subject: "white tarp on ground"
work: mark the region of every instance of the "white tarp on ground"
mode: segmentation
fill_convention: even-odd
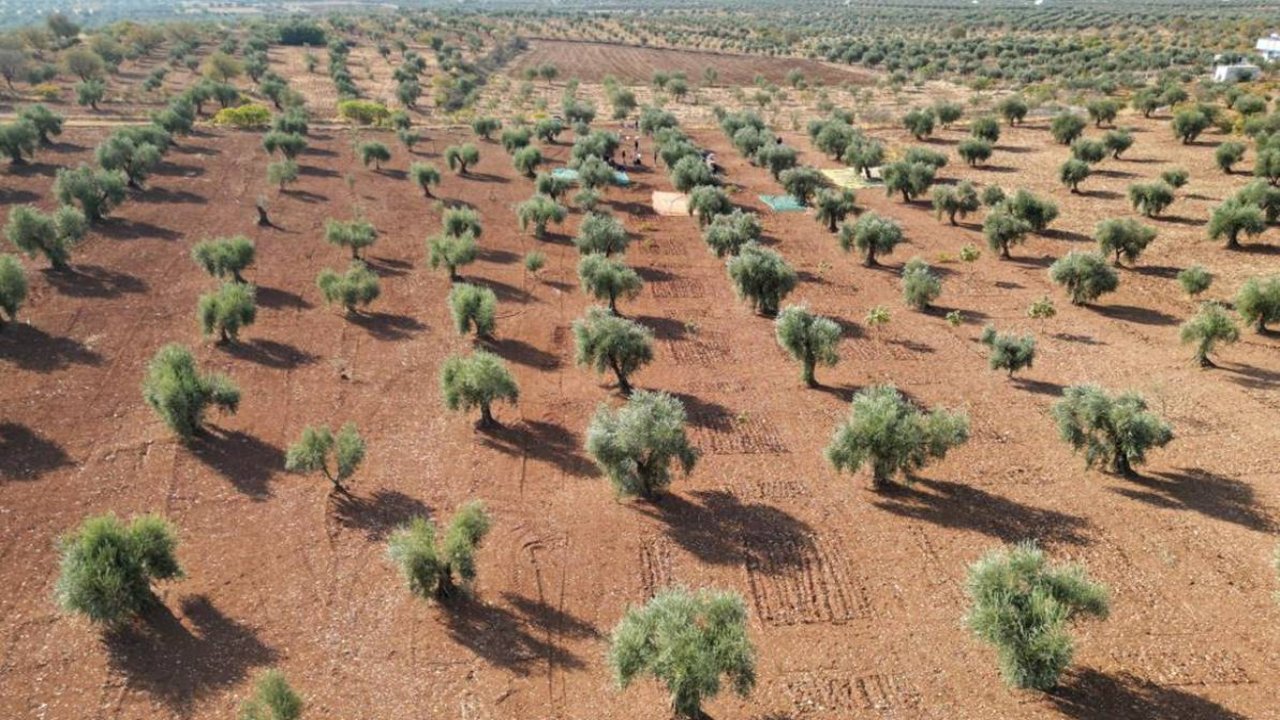
[[[662,216],[688,216],[688,196],[682,193],[653,191],[652,196],[652,205],[655,212]]]

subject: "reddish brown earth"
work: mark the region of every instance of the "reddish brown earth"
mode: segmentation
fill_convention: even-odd
[[[691,82],[700,84],[704,68],[713,67],[718,73],[717,85],[751,85],[759,75],[773,83],[783,84],[789,71],[798,69],[811,81],[820,80],[827,85],[840,85],[846,83],[863,84],[871,82],[871,75],[864,71],[802,58],[776,57],[567,40],[531,39],[527,50],[512,63],[509,73],[517,77],[526,68],[535,68],[548,63],[555,65],[563,78],[574,77],[585,83],[599,83],[607,76],[612,76],[623,82],[648,83],[654,72],[684,72]]]
[[[1246,333],[1211,372],[1193,368],[1176,327],[1191,311],[1171,275],[1195,260],[1220,274],[1210,297],[1229,297],[1246,275],[1276,272],[1275,244],[1231,254],[1200,238],[1209,207],[1243,181],[1212,170],[1212,146],[1178,146],[1161,121],[1142,121],[1130,160],[1105,162],[1079,198],[1057,188],[1053,176],[1064,154],[1039,126],[1007,132],[990,170],[946,168],[941,175],[1033,187],[1062,203],[1058,230],[1015,250],[1015,260],[940,263],[945,288],[937,310],[919,315],[902,305],[895,269],[916,253],[932,261],[982,237],[976,226],[946,227],[923,208],[862,190],[859,204],[902,220],[909,242],[874,271],[859,266],[811,217],[766,214],[767,236],[805,275],[791,302],[805,301],[848,327],[840,366],[818,372],[824,387],[808,391],[774,341],[772,324],[736,301],[721,264],[702,246],[694,220],[653,216],[648,193],[670,187],[664,174],[641,173],[607,200],[637,236],[627,257],[649,284],[623,311],[656,331],[656,359],[635,381],[680,395],[690,412],[702,463],[656,505],[617,500],[580,448],[595,405],[619,402],[611,382],[573,366],[569,325],[589,304],[576,288],[575,215],[542,245],[517,231],[512,207],[531,192],[497,144],[485,143],[473,177],[446,176],[440,195],[476,206],[485,221],[482,259],[462,272],[500,296],[499,332],[490,347],[509,361],[522,388],[519,406],[496,409],[505,428],[487,435],[443,408],[436,382],[440,361],[472,344],[451,329],[444,276],[424,267],[423,238],[437,229],[440,211],[408,185],[402,149],[382,174],[357,167],[346,130],[318,132],[296,192],[267,189],[257,135],[217,132],[183,140],[161,171],[74,255],[75,275],[54,275],[27,261],[33,294],[19,324],[0,333],[0,585],[0,718],[229,718],[261,669],[278,665],[308,701],[308,718],[666,718],[662,690],[647,681],[619,695],[605,665],[608,633],[627,607],[668,583],[736,589],[747,598],[759,659],[759,687],[747,701],[724,696],[707,707],[715,718],[1262,718],[1274,714],[1277,611],[1272,596],[1279,366],[1276,338]],[[1075,667],[1054,695],[1013,692],[1000,683],[993,653],[962,628],[964,569],[988,548],[1035,537],[1058,559],[1078,561],[1113,590],[1112,618],[1079,626]],[[180,528],[186,578],[158,588],[165,609],[115,637],[55,609],[56,539],[90,513],[164,513]],[[920,402],[968,409],[974,438],[907,488],[875,494],[865,476],[836,476],[820,453],[856,388],[891,381]],[[1098,218],[1127,212],[1123,188],[1175,159],[1193,174],[1150,251],[1095,308],[1073,308],[1046,280],[1047,262],[1080,247]],[[1057,437],[1046,411],[1065,385],[1087,381],[1143,391],[1179,436],[1131,480],[1089,472]],[[473,600],[444,608],[412,597],[384,556],[387,532],[416,513],[445,517],[469,498],[482,498],[495,515]],[[192,345],[205,367],[230,373],[245,393],[239,414],[212,417],[212,435],[183,447],[143,404],[138,387],[150,355],[172,340]],[[258,241],[259,319],[231,349],[202,342],[193,317],[197,297],[215,284],[188,259],[194,241],[236,232]],[[353,320],[323,306],[313,280],[321,268],[346,266],[345,253],[320,239],[325,217],[348,218],[358,207],[382,232],[369,258],[382,277],[383,295],[367,314]],[[335,500],[323,479],[284,474],[283,451],[305,424],[357,422],[370,446],[349,500]],[[105,130],[75,129],[28,169],[4,169],[0,202],[48,205],[54,167],[86,159]],[[1037,367],[1012,380],[988,369],[977,335],[985,322],[1038,335]],[[709,130],[696,136],[718,151],[744,207],[777,186]],[[523,273],[521,255],[540,245],[551,260],[540,281]],[[1056,299],[1057,318],[1030,322],[1025,307],[1045,293]],[[266,194],[279,231],[254,227],[253,201]],[[432,161],[455,136],[429,131],[418,158]],[[873,332],[862,327],[873,305],[889,306],[893,322]],[[967,322],[952,329],[942,315],[958,308]]]

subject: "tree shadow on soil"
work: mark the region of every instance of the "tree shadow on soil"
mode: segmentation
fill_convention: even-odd
[[[1176,687],[1158,685],[1146,679],[1127,673],[1107,674],[1091,668],[1082,668],[1071,672],[1061,685],[1047,694],[1046,699],[1064,716],[1078,720],[1111,720],[1122,717],[1131,720],[1244,720],[1245,717],[1213,701],[1187,692]]]
[[[666,492],[650,503],[636,502],[632,508],[666,525],[667,537],[701,561],[717,565],[739,564],[751,557],[767,555],[767,561],[758,564],[764,572],[776,572],[801,566],[814,558],[814,532],[808,524],[779,508],[762,503],[745,503],[729,491],[691,491],[687,497]]]
[[[392,531],[416,517],[431,517],[431,510],[425,503],[404,493],[394,490],[378,489],[366,498],[353,494],[333,493],[333,511],[335,519],[346,528],[362,532],[369,541],[378,542],[386,539]]]
[[[1087,306],[1098,314],[1116,320],[1141,324],[1145,325],[1166,326],[1177,324],[1177,318],[1165,313],[1149,308],[1127,305],[1118,305],[1096,306]]]
[[[74,364],[97,366],[104,360],[101,355],[74,338],[52,336],[41,329],[28,324],[11,324],[0,329],[0,360],[14,363],[21,369],[44,373],[63,369]]]
[[[291,309],[300,310],[311,309],[313,305],[297,294],[289,291],[270,287],[258,286],[256,290],[256,298],[258,305],[271,309]]]
[[[183,190],[172,190],[152,185],[138,195],[138,199],[143,202],[147,202],[167,204],[208,204],[208,200],[203,196]]]
[[[228,343],[222,346],[227,353],[235,357],[268,367],[278,369],[293,369],[314,363],[319,357],[289,344],[263,339],[255,339],[247,342]]]
[[[281,450],[254,437],[238,431],[228,431],[215,428],[207,428],[188,445],[192,455],[231,483],[236,489],[255,500],[264,500],[270,496],[269,483],[284,463],[284,454]]]
[[[1236,524],[1252,530],[1269,532],[1275,529],[1276,524],[1263,509],[1258,507],[1254,488],[1248,483],[1199,468],[1184,468],[1177,471],[1153,473],[1149,475],[1133,475],[1127,479],[1131,485],[1111,488],[1113,492],[1160,508],[1192,510],[1208,517]]]
[[[277,653],[261,641],[253,629],[222,613],[203,594],[182,599],[181,612],[191,629],[184,625],[164,604],[158,603],[144,615],[142,622],[107,633],[103,639],[111,667],[126,676],[130,684],[157,698],[173,711],[184,715],[189,713],[197,702],[218,691],[241,683],[254,668],[268,666],[276,661]]]
[[[184,235],[180,232],[161,227],[145,221],[131,221],[114,218],[95,226],[102,235],[117,240],[133,240],[157,238],[169,241],[181,239]]]
[[[9,422],[0,422],[0,481],[27,480],[35,480],[45,473],[72,463],[71,459],[60,445],[38,434],[27,426]]]
[[[408,315],[398,315],[379,312],[351,313],[348,318],[351,323],[363,328],[376,339],[386,341],[401,341],[410,338],[413,334],[426,330],[427,326],[418,320]]]
[[[1232,374],[1228,377],[1235,383],[1248,388],[1260,390],[1273,390],[1280,386],[1280,372],[1272,371],[1252,366],[1238,363],[1226,368]]]
[[[385,277],[402,276],[408,273],[413,267],[412,263],[406,261],[388,258],[384,258],[371,256],[367,256],[362,259],[367,266],[381,277]]]
[[[650,329],[657,340],[675,341],[684,339],[689,332],[686,324],[671,318],[660,316],[644,315],[646,316],[634,316],[633,320]]]
[[[146,293],[149,285],[143,280],[133,275],[93,265],[82,264],[65,270],[45,270],[43,274],[47,281],[62,294],[70,297],[87,298],[114,298],[124,294]]]
[[[580,452],[581,443],[577,435],[560,425],[554,423],[524,419],[511,426],[501,426],[482,430],[482,445],[510,455],[524,454],[532,459],[552,464],[566,474],[575,477],[593,477],[596,473],[596,466]]]
[[[556,355],[536,347],[524,341],[514,338],[490,339],[485,344],[489,350],[506,360],[513,363],[552,370],[560,365],[561,359]]]
[[[526,303],[533,299],[532,295],[525,290],[501,281],[485,278],[474,278],[472,283],[488,288],[494,292],[500,302],[507,303]]]
[[[1065,390],[1065,386],[1061,384],[1048,381],[1036,380],[1020,377],[1011,378],[1011,384],[1020,390],[1052,397],[1058,397],[1062,396]]]
[[[972,486],[948,481],[917,478],[911,486],[891,485],[877,494],[873,504],[878,508],[897,515],[927,522],[943,527],[978,532],[1008,543],[1034,538],[1044,544],[1088,545],[1091,541],[1089,534],[1092,525],[1087,519],[1062,512],[1025,505]]]
[[[562,628],[589,627],[584,623],[539,601],[522,599],[510,609],[466,596],[446,600],[448,607],[441,612],[441,618],[451,639],[491,665],[525,677],[537,670],[539,666],[554,665],[577,670],[585,667],[585,663],[574,654],[554,641],[554,632],[543,626],[549,621],[558,621]]]

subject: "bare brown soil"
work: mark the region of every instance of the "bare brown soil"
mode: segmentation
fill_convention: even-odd
[[[1270,559],[1276,525],[1278,340],[1250,333],[1220,355],[1221,370],[1199,371],[1177,341],[1177,324],[1193,310],[1171,279],[1178,268],[1200,261],[1220,276],[1209,296],[1228,298],[1243,277],[1276,271],[1275,230],[1237,254],[1200,239],[1210,207],[1245,180],[1212,170],[1212,145],[1178,146],[1161,120],[1137,122],[1138,142],[1123,161],[1106,160],[1078,197],[1059,189],[1053,176],[1065,153],[1039,125],[1006,132],[990,169],[945,168],[943,180],[965,177],[1052,194],[1064,212],[1051,234],[1034,238],[1009,261],[944,262],[981,231],[937,223],[927,208],[863,190],[858,204],[901,220],[909,242],[876,270],[865,269],[806,215],[765,215],[767,237],[804,275],[794,296],[847,326],[840,366],[820,372],[821,389],[803,389],[795,366],[775,347],[772,324],[736,301],[721,264],[702,245],[694,220],[653,215],[648,193],[670,188],[663,173],[634,173],[632,188],[609,190],[608,202],[636,236],[627,258],[648,282],[644,294],[621,309],[656,332],[656,361],[636,377],[637,386],[676,392],[688,407],[703,462],[657,504],[618,501],[582,452],[583,432],[597,403],[619,401],[612,383],[573,366],[570,324],[589,304],[576,288],[575,215],[542,244],[518,232],[511,207],[531,193],[496,143],[482,143],[483,160],[472,177],[446,176],[439,195],[475,206],[485,221],[482,258],[463,273],[500,296],[499,333],[488,346],[509,361],[522,388],[519,406],[496,409],[504,428],[487,435],[443,408],[436,384],[440,361],[472,344],[451,329],[445,277],[424,267],[423,237],[436,230],[440,212],[402,177],[410,160],[431,160],[462,136],[430,131],[415,159],[401,151],[381,174],[358,167],[347,132],[327,131],[313,138],[296,191],[266,188],[258,135],[218,132],[182,140],[161,171],[76,253],[70,276],[27,261],[33,294],[19,324],[0,333],[0,628],[0,718],[229,718],[260,668],[281,666],[318,718],[665,718],[663,693],[649,681],[618,695],[604,663],[609,632],[626,608],[670,583],[735,589],[747,597],[760,660],[758,689],[747,701],[721,697],[707,708],[715,718],[1265,718],[1274,713],[1277,616]],[[965,567],[994,545],[1035,537],[1057,558],[1077,561],[1114,590],[1112,618],[1079,627],[1075,668],[1053,695],[1014,692],[1000,685],[993,653],[963,629]],[[131,632],[108,636],[54,608],[55,539],[92,512],[163,512],[180,527],[186,579],[161,586],[162,607]],[[875,494],[866,477],[836,476],[820,454],[855,389],[890,381],[921,402],[968,409],[974,439],[905,488]],[[1088,471],[1056,436],[1046,410],[1066,385],[1086,381],[1143,391],[1179,435],[1131,480]],[[1072,308],[1045,277],[1050,259],[1084,247],[1097,219],[1129,214],[1123,188],[1175,162],[1192,171],[1151,250],[1096,307]],[[473,600],[442,608],[412,597],[384,556],[388,531],[416,513],[444,517],[469,498],[483,498],[495,516]],[[188,447],[177,443],[143,403],[138,387],[150,355],[171,340],[193,345],[206,367],[230,373],[245,392],[239,414],[213,417],[211,433]],[[258,241],[259,318],[235,347],[217,348],[200,339],[192,311],[212,283],[188,258],[196,240],[242,232]],[[370,256],[384,290],[370,312],[351,320],[323,306],[313,281],[321,268],[346,266],[345,252],[322,243],[322,221],[359,210],[382,232]],[[305,424],[357,422],[370,445],[348,501],[330,496],[326,481],[283,473],[283,451]],[[4,169],[0,205],[35,202],[47,208],[54,167],[87,159],[106,130],[74,129],[30,167]],[[977,338],[984,322],[1038,335],[1037,367],[1012,380],[989,370]],[[918,253],[945,273],[938,309],[918,314],[902,306],[896,268]],[[762,210],[755,194],[778,191],[768,174],[741,161],[717,133],[697,136],[719,152],[742,206]],[[1026,305],[1048,293],[1060,311],[1051,321],[1027,321]],[[525,275],[520,257],[538,247],[551,259],[540,280]],[[267,195],[277,230],[254,227],[253,200]],[[873,332],[862,321],[871,306],[889,306],[893,322]],[[942,315],[959,309],[967,322],[952,329]],[[955,129],[933,144],[946,149],[963,134]],[[568,156],[562,144],[545,151],[556,162]]]
[[[549,63],[557,67],[562,78],[575,77],[586,83],[596,83],[611,75],[624,83],[647,83],[655,72],[684,72],[691,82],[701,84],[704,68],[714,68],[718,74],[717,84],[732,85],[751,85],[759,75],[771,83],[782,84],[790,71],[799,69],[810,82],[818,80],[827,85],[871,83],[872,76],[864,71],[801,58],[772,57],[565,40],[534,39],[529,41],[529,50],[520,55],[512,64],[508,72],[517,77],[525,68],[536,67]]]

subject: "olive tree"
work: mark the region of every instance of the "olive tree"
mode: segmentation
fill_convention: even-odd
[[[620,297],[632,299],[639,295],[643,285],[641,278],[636,272],[621,262],[597,253],[590,253],[581,257],[577,269],[580,284],[584,292],[598,300],[607,302],[609,311],[617,315],[616,301]]]
[[[302,699],[289,685],[283,673],[275,669],[269,669],[261,674],[255,683],[252,696],[242,704],[239,720],[300,720],[304,704]]]
[[[340,274],[333,270],[326,268],[319,273],[316,283],[326,303],[332,305],[337,304],[342,306],[348,315],[356,313],[359,307],[367,306],[380,295],[380,287],[377,275],[362,262],[353,260],[344,273]]]
[[[694,188],[689,192],[687,204],[689,214],[697,216],[700,227],[704,228],[711,222],[714,217],[732,212],[734,207],[727,193],[719,187],[715,186],[702,185]]]
[[[823,188],[818,191],[814,200],[815,216],[818,221],[825,224],[829,232],[835,233],[839,224],[844,221],[846,216],[856,211],[855,198],[854,192],[849,189],[837,189]]]
[[[704,241],[715,255],[722,258],[728,255],[737,255],[745,244],[759,241],[763,231],[759,216],[755,213],[735,209],[732,213],[715,216],[703,232]]]
[[[445,268],[450,280],[455,281],[459,279],[458,268],[473,263],[477,257],[478,251],[475,236],[469,232],[458,235],[444,233],[427,238],[428,264],[432,269]]]
[[[837,471],[857,472],[864,464],[870,466],[875,488],[886,487],[897,472],[906,473],[923,467],[932,459],[943,459],[950,449],[966,442],[969,436],[969,420],[966,414],[938,408],[926,413],[912,404],[891,384],[861,389],[853,398],[847,419],[838,425],[832,440],[825,450],[825,457]]]
[[[391,157],[390,151],[385,144],[377,141],[370,141],[361,143],[357,147],[357,154],[363,164],[366,168],[372,163],[377,171],[381,169],[381,163],[389,161]]]
[[[233,414],[239,409],[240,391],[230,379],[224,375],[200,373],[190,349],[178,344],[170,344],[161,348],[149,363],[142,390],[144,400],[168,426],[184,440],[189,440],[200,432],[206,410],[212,406]]]
[[[0,124],[0,153],[7,154],[12,165],[26,165],[28,158],[33,157],[39,141],[39,132],[34,124],[25,120],[21,120],[12,123]]]
[[[903,233],[900,225],[892,219],[883,217],[874,212],[869,211],[860,216],[854,224],[847,223],[842,226],[839,236],[840,246],[846,253],[855,248],[863,255],[865,266],[872,267],[878,265],[878,256],[891,254],[896,246],[903,241]]]
[[[492,404],[498,401],[517,402],[519,395],[517,384],[500,357],[478,349],[469,356],[452,355],[441,367],[440,381],[444,403],[449,410],[466,411],[478,407],[482,414],[477,427],[488,428],[498,424],[492,413]]]
[[[1180,332],[1180,341],[1184,344],[1195,344],[1195,358],[1201,368],[1216,367],[1209,356],[1218,345],[1236,343],[1241,335],[1234,319],[1219,303],[1213,302],[1202,303],[1197,313],[1181,325]]]
[[[1257,177],[1265,179],[1272,186],[1280,185],[1280,149],[1273,141],[1273,145],[1260,149],[1255,160],[1253,174]]]
[[[1022,689],[1048,690],[1057,685],[1060,675],[1071,662],[1074,648],[1067,624],[1082,616],[1107,617],[1109,610],[1108,589],[1089,579],[1081,567],[1073,565],[1052,567],[1035,543],[1027,542],[989,552],[970,567],[965,588],[972,604],[964,620],[975,635],[996,648],[1001,674],[1009,685]]]
[[[1015,126],[1021,123],[1029,112],[1029,108],[1025,100],[1016,95],[1011,95],[1002,99],[996,106],[996,110],[1006,121],[1011,126]]]
[[[1111,396],[1098,386],[1082,385],[1067,388],[1062,399],[1051,410],[1061,436],[1077,451],[1085,450],[1087,468],[1100,463],[1118,474],[1130,475],[1133,466],[1145,462],[1146,451],[1154,447],[1162,447],[1174,438],[1171,426],[1149,411],[1143,397],[1133,391]]]
[[[545,195],[557,201],[568,191],[571,186],[570,181],[550,174],[540,172],[535,176],[534,187],[535,193]]]
[[[1239,235],[1254,236],[1264,231],[1266,226],[1263,212],[1255,205],[1245,203],[1234,197],[1228,199],[1214,209],[1207,227],[1208,238],[1215,240],[1226,238],[1228,249],[1238,249],[1242,246],[1239,241]]]
[[[579,366],[592,367],[598,374],[612,369],[617,379],[620,392],[625,396],[633,394],[629,378],[633,373],[652,361],[652,332],[640,324],[605,311],[596,306],[588,310],[585,316],[574,322],[573,327],[576,349],[575,361]]]
[[[465,283],[455,283],[449,294],[448,301],[456,330],[462,336],[473,330],[477,336],[484,337],[491,336],[496,326],[497,297],[494,291],[488,288]]]
[[[471,125],[472,129],[476,136],[484,140],[490,140],[493,133],[502,128],[502,122],[492,117],[479,117],[472,121]]]
[[[1176,277],[1180,287],[1189,297],[1194,298],[1209,289],[1213,280],[1213,275],[1206,267],[1195,265],[1180,271]]]
[[[1027,235],[1033,230],[1029,222],[1016,215],[1002,202],[992,209],[985,218],[983,224],[983,233],[992,252],[999,251],[1000,257],[1006,259],[1011,257],[1010,250],[1011,246],[1024,243]]]
[[[287,471],[302,474],[319,472],[331,482],[334,491],[346,494],[347,490],[345,485],[361,464],[366,454],[366,444],[354,422],[346,422],[335,435],[327,426],[308,426],[304,428],[297,442],[290,445],[286,451],[285,466]]]
[[[78,203],[89,221],[95,223],[103,220],[110,211],[124,201],[126,194],[126,181],[122,173],[115,171],[95,170],[82,163],[75,169],[61,168],[57,171],[53,188],[53,194],[61,204]]]
[[[961,141],[957,146],[957,153],[970,167],[979,167],[993,156],[993,147],[991,142],[977,138],[968,138]]]
[[[794,269],[775,251],[765,248],[754,242],[749,242],[741,247],[738,253],[727,260],[727,272],[738,296],[749,301],[753,309],[763,315],[770,316],[776,313],[781,302],[798,284],[798,277]]]
[[[931,109],[915,109],[908,112],[903,118],[903,125],[917,141],[923,140],[932,134],[934,130],[936,117]]]
[[[394,531],[388,540],[388,555],[401,572],[411,592],[425,599],[445,600],[470,587],[476,578],[476,551],[491,529],[492,521],[481,501],[472,501],[459,508],[446,528],[442,541],[437,539],[438,529],[430,519],[422,516],[415,517]]]
[[[631,239],[621,223],[613,216],[607,213],[591,212],[586,215],[581,222],[574,243],[581,254],[600,253],[606,256],[625,251]]]
[[[84,239],[88,224],[85,215],[72,206],[62,205],[53,214],[46,214],[29,205],[18,205],[11,210],[5,228],[5,236],[16,248],[30,257],[44,256],[55,270],[63,271],[69,268],[71,250]]]
[[[994,325],[986,325],[980,337],[980,342],[989,349],[988,363],[991,370],[1005,370],[1010,377],[1018,370],[1031,367],[1034,361],[1036,344],[1034,336],[1029,334],[1019,337],[1011,333],[998,333]]]
[[[1161,181],[1150,183],[1137,183],[1130,185],[1127,192],[1129,200],[1134,209],[1147,217],[1158,217],[1174,200],[1173,188]]]
[[[1119,277],[1099,254],[1073,251],[1055,261],[1050,267],[1049,276],[1053,282],[1064,287],[1070,295],[1072,303],[1076,305],[1084,305],[1107,293],[1112,292],[1119,286]]]
[[[829,185],[828,179],[819,171],[815,168],[807,166],[798,166],[787,170],[781,173],[779,181],[785,191],[801,204],[807,206],[811,204],[818,193]]]
[[[1081,136],[1086,126],[1086,121],[1074,113],[1065,111],[1053,116],[1050,125],[1050,132],[1056,143],[1063,145],[1069,145]]]
[[[1132,265],[1156,237],[1157,233],[1156,229],[1131,218],[1115,218],[1101,221],[1095,229],[1095,239],[1101,253],[1114,255],[1114,265],[1120,266],[1122,257]]]
[[[361,219],[346,221],[327,219],[325,223],[324,237],[325,241],[333,245],[350,249],[352,260],[360,260],[360,250],[373,245],[376,241],[378,234],[372,223]]]
[[[784,308],[778,315],[775,325],[775,332],[778,344],[802,366],[802,379],[810,387],[816,387],[815,368],[818,364],[833,368],[839,360],[838,345],[841,335],[840,326],[831,319],[814,314],[804,304]]]
[[[1206,130],[1212,125],[1212,121],[1203,111],[1196,109],[1185,109],[1177,112],[1171,122],[1171,127],[1175,135],[1180,139],[1183,144],[1189,144],[1193,142]]]
[[[931,194],[931,198],[935,216],[939,218],[946,214],[951,225],[957,225],[957,218],[963,219],[981,207],[980,199],[974,186],[968,181],[963,181],[954,187],[950,186],[939,186],[934,188]]]
[[[525,232],[532,226],[534,237],[538,239],[545,237],[547,225],[551,223],[560,224],[565,220],[568,212],[566,208],[547,195],[535,194],[529,199],[517,206],[516,213],[520,229]]]
[[[281,191],[285,190],[287,186],[297,181],[299,174],[299,165],[294,161],[289,159],[285,159],[277,162],[272,162],[267,165],[267,183],[278,186]]]
[[[1132,146],[1134,142],[1134,138],[1131,131],[1124,129],[1119,129],[1115,130],[1111,130],[1104,134],[1102,141],[1104,147],[1111,155],[1113,159],[1120,159],[1120,156]]]
[[[52,111],[42,104],[36,104],[19,108],[17,114],[18,120],[28,122],[35,129],[39,142],[44,145],[52,145],[52,137],[61,135],[65,118],[60,114]]]
[[[1057,218],[1059,211],[1056,205],[1052,201],[1040,198],[1027,190],[1021,189],[1004,201],[1005,206],[1009,212],[1025,221],[1029,224],[1031,231],[1042,232]]]
[[[599,406],[588,427],[585,446],[589,455],[609,480],[618,494],[652,499],[672,482],[672,464],[679,465],[686,475],[694,468],[698,455],[685,433],[686,414],[683,404],[676,398],[666,393],[640,390],[633,393],[624,405],[615,410],[604,403]]]
[[[82,615],[93,622],[112,627],[124,624],[160,602],[152,590],[153,582],[180,578],[184,574],[175,554],[178,543],[176,529],[159,515],[142,515],[125,524],[113,514],[88,517],[73,531],[61,537],[57,544],[60,560],[60,572],[55,588],[56,601],[63,610]]]
[[[245,283],[242,272],[255,261],[256,250],[254,242],[242,234],[231,237],[200,241],[193,246],[191,255],[194,262],[212,276],[221,279],[229,276],[237,283]]]
[[[1231,174],[1235,165],[1242,161],[1246,151],[1246,146],[1242,143],[1229,141],[1219,145],[1215,151],[1214,158],[1216,164],[1223,173],[1227,174]]]
[[[985,115],[976,118],[970,123],[969,127],[972,138],[990,143],[995,143],[999,141],[1000,135],[1000,128],[996,118],[989,115]]]
[[[1108,98],[1101,98],[1090,101],[1087,105],[1086,109],[1090,119],[1094,121],[1095,127],[1100,127],[1104,124],[1113,124],[1121,107],[1118,101]]]
[[[678,160],[671,169],[670,176],[674,188],[679,192],[686,193],[699,186],[716,185],[718,181],[708,164],[701,158],[696,155],[686,155]]]
[[[447,147],[444,152],[445,161],[450,170],[455,170],[461,175],[466,175],[469,167],[473,166],[479,162],[480,156],[478,149],[473,144],[466,143]]]
[[[197,316],[203,333],[207,337],[216,335],[218,344],[230,343],[237,340],[239,331],[256,320],[255,287],[239,282],[224,283],[217,291],[201,295],[197,307]]]
[[[798,154],[794,147],[775,142],[761,146],[754,155],[755,164],[768,170],[775,181],[780,180],[782,173],[797,166],[798,160]]]
[[[1267,324],[1280,322],[1280,275],[1265,280],[1258,278],[1250,278],[1242,285],[1235,298],[1235,308],[1245,322],[1252,324],[1259,333],[1265,332]]]
[[[296,159],[308,145],[306,138],[301,134],[273,130],[263,135],[262,148],[273,155],[278,151],[285,159]]]
[[[881,167],[881,174],[887,195],[901,194],[904,202],[909,202],[927,192],[933,182],[936,172],[935,166],[928,163],[899,161]]]
[[[925,311],[942,293],[941,279],[922,258],[917,257],[911,259],[904,265],[901,278],[901,284],[905,303],[910,307],[918,311]]]
[[[864,177],[871,179],[871,169],[878,167],[884,162],[886,151],[882,142],[872,138],[860,137],[854,139],[848,146],[842,159],[845,164],[863,173]]]
[[[1079,192],[1079,185],[1091,175],[1091,169],[1088,163],[1075,158],[1070,158],[1059,167],[1059,181],[1074,194]]]
[[[441,175],[438,169],[433,165],[426,163],[422,163],[414,162],[410,166],[408,175],[411,181],[416,185],[421,188],[426,198],[432,198],[431,187],[439,184],[441,180]]]
[[[21,263],[12,255],[0,254],[0,307],[9,322],[16,321],[18,312],[25,301],[28,293],[28,283]],[[5,318],[0,317],[0,330],[4,328]]]
[[[609,659],[617,682],[624,690],[640,676],[650,675],[665,685],[670,695],[671,711],[681,718],[705,718],[701,707],[704,700],[716,696],[726,680],[740,697],[746,697],[756,684],[755,650],[747,634],[747,614],[744,599],[738,593],[705,589],[691,591],[681,588],[669,588],[658,593],[642,607],[630,607],[613,631]]]
[[[464,207],[446,209],[443,214],[441,223],[444,234],[456,237],[469,234],[476,238],[481,236],[483,230],[479,215],[474,209]]]
[[[515,151],[512,157],[513,167],[524,176],[531,179],[536,176],[538,167],[543,161],[543,156],[541,152],[537,147],[531,146],[525,146]]]

